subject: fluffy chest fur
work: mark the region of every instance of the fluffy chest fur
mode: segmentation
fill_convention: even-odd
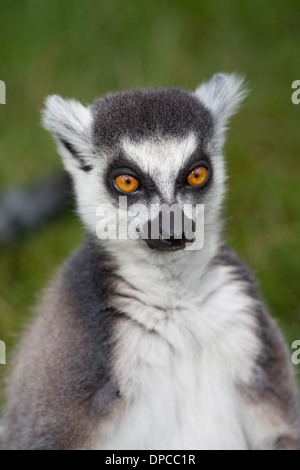
[[[244,294],[241,284],[232,282],[230,269],[225,267],[213,268],[189,287],[180,276],[170,284],[166,279],[159,281],[148,266],[147,289],[143,289],[142,282],[134,286],[120,282],[117,307],[123,311],[123,315],[115,327],[114,336],[115,349],[114,353],[115,373],[119,380],[122,403],[112,420],[95,444],[96,448],[117,449],[217,449],[247,449],[247,442],[241,426],[238,387],[249,381],[252,365],[258,350],[258,344],[254,333],[255,321],[251,312],[253,301]]]

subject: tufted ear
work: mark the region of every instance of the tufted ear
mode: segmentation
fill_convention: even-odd
[[[229,119],[237,110],[239,106],[248,93],[247,89],[244,86],[244,79],[236,74],[226,74],[220,73],[215,75],[207,82],[202,84],[196,89],[195,94],[200,101],[210,110],[214,118],[217,136],[221,141],[221,146],[223,143],[225,133]]]
[[[89,108],[74,100],[66,100],[56,95],[52,95],[47,97],[42,115],[43,126],[53,134],[58,144],[58,150],[62,157],[66,169],[72,173],[78,169],[87,172],[93,168],[94,154],[91,135],[92,127],[92,115]]]

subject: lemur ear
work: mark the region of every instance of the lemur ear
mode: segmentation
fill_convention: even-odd
[[[91,170],[93,166],[94,155],[91,135],[92,119],[92,115],[90,109],[84,106],[80,103],[74,100],[66,100],[56,95],[47,96],[45,103],[45,107],[42,113],[42,122],[44,127],[53,134],[58,144],[58,150],[62,157],[66,169],[71,172],[79,169],[87,172]]]
[[[220,138],[224,138],[224,134],[230,117],[236,112],[239,106],[248,93],[247,89],[244,86],[244,78],[234,74],[226,74],[220,73],[214,75],[209,81],[201,85],[196,89],[195,94],[198,98],[211,112],[215,121],[216,131]]]

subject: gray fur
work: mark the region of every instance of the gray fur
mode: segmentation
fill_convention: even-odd
[[[218,266],[228,266],[232,267],[232,273],[234,280],[238,282],[242,282],[245,293],[261,304],[261,299],[258,288],[257,284],[249,268],[243,263],[241,261],[234,251],[224,244],[223,246],[221,246],[217,255],[212,262]]]
[[[3,447],[7,449],[72,449],[85,446],[86,440],[90,439],[94,424],[105,418],[116,402],[120,400],[117,382],[112,373],[110,365],[111,333],[115,312],[108,304],[109,295],[113,292],[114,278],[110,259],[91,240],[74,254],[59,273],[48,292],[40,309],[41,314],[25,337],[16,360],[16,366],[10,379],[10,386],[7,393],[9,397],[5,421],[6,429]]]
[[[175,137],[187,135],[191,131],[195,132],[201,141],[212,136],[213,130],[213,120],[211,114],[203,104],[192,94],[179,89],[157,89],[137,90],[110,94],[96,101],[92,107],[94,117],[93,138],[96,146],[111,146],[117,143],[124,136],[137,140],[141,138],[170,136]]]
[[[255,307],[251,313],[256,318],[256,334],[259,338],[261,347],[253,366],[253,375],[252,380],[248,385],[240,384],[240,388],[246,399],[255,404],[263,402],[269,403],[290,426],[293,431],[292,435],[279,437],[269,446],[275,449],[300,449],[300,420],[299,399],[294,380],[294,373],[289,354],[278,327],[275,322],[266,311],[255,280],[249,269],[230,248],[223,245],[211,264],[231,267],[233,279],[237,282],[242,282],[245,293],[255,301]]]
[[[255,312],[257,320],[257,334],[261,342],[261,350],[257,358],[253,368],[253,380],[248,389],[249,395],[255,401],[263,401],[271,403],[284,420],[289,423],[294,432],[288,439],[284,436],[275,443],[275,448],[295,448],[300,450],[300,423],[299,400],[298,394],[294,382],[294,375],[289,352],[278,328],[274,320],[268,314],[265,309],[264,305],[260,303]]]
[[[60,149],[66,167],[74,179],[80,215],[91,232],[95,229],[94,215],[86,210],[96,204],[97,198],[103,203],[114,201],[113,167],[126,163],[132,171],[136,171],[142,183],[144,197],[162,199],[166,184],[172,197],[187,201],[204,201],[208,209],[209,228],[204,249],[197,252],[164,253],[161,257],[151,257],[149,249],[143,241],[111,240],[99,241],[92,237],[67,261],[49,289],[39,310],[39,316],[25,335],[16,358],[8,389],[3,449],[82,449],[159,448],[163,441],[166,448],[190,448],[192,441],[196,447],[267,449],[300,449],[300,423],[298,397],[290,360],[280,332],[267,313],[251,274],[231,250],[222,244],[219,234],[222,228],[219,212],[224,196],[225,173],[221,151],[227,122],[243,98],[242,80],[235,76],[219,75],[197,89],[195,94],[173,89],[143,90],[106,95],[89,108],[58,97],[49,98],[43,122],[63,144]],[[211,184],[194,192],[185,185],[189,165],[197,161],[197,154],[206,160],[211,176]],[[122,147],[132,153],[129,157],[120,153]],[[170,147],[159,152],[166,141]]]

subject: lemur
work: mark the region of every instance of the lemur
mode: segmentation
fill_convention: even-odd
[[[218,74],[192,92],[174,88],[142,89],[108,94],[87,107],[74,100],[65,100],[58,96],[48,96],[43,114],[44,127],[54,134],[63,163],[73,180],[79,216],[87,229],[87,240],[65,263],[46,292],[37,317],[22,339],[9,382],[2,449],[111,449],[300,449],[300,419],[297,392],[288,351],[278,328],[267,312],[250,272],[223,240],[222,204],[225,196],[226,176],[223,151],[227,124],[246,94],[242,78],[234,74]],[[143,237],[145,224],[151,225],[154,218],[136,215],[137,238],[115,237],[100,239],[96,234],[98,206],[109,205],[118,208],[120,196],[126,196],[128,207],[120,211],[118,224],[135,203],[149,207],[155,204],[180,205],[184,220],[184,204],[204,205],[204,241],[201,249],[194,250],[183,228],[174,234],[174,223],[170,223],[170,236],[166,238],[159,228],[159,238]]]

